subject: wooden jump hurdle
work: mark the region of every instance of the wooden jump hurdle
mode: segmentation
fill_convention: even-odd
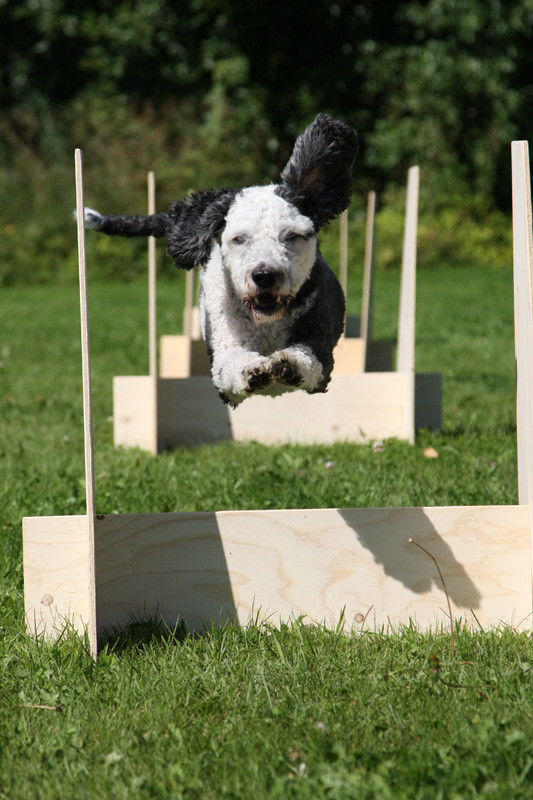
[[[516,339],[519,505],[409,508],[319,509],[195,513],[98,515],[95,508],[83,200],[80,151],[76,152],[78,226],[79,234],[87,504],[86,515],[23,518],[25,605],[28,633],[54,639],[69,625],[81,633],[87,632],[92,652],[96,654],[99,641],[134,618],[161,617],[172,627],[179,618],[193,630],[229,620],[240,624],[267,619],[270,625],[300,617],[336,628],[342,618],[346,629],[368,627],[388,628],[412,621],[423,629],[450,624],[443,590],[433,562],[410,541],[421,544],[436,558],[445,581],[454,618],[487,628],[504,624],[530,628],[532,605],[531,555],[533,524],[532,421],[533,407],[533,249],[531,225],[531,193],[527,142],[513,142],[513,223]]]
[[[337,373],[373,371],[381,372],[392,370],[393,358],[393,342],[375,340],[372,334],[374,290],[374,246],[376,199],[376,192],[369,191],[367,198],[365,241],[363,271],[363,283],[360,315],[346,315],[344,334],[337,346],[335,353],[335,369]],[[339,277],[345,297],[348,298],[348,209],[339,217],[340,258]]]
[[[417,427],[440,428],[442,412],[441,375],[436,373],[415,374],[415,337],[416,247],[419,170],[415,167],[410,169],[407,189],[396,372],[334,371],[327,394],[310,396],[298,391],[273,398],[259,395],[251,397],[234,410],[222,404],[208,374],[198,374],[180,378],[158,378],[155,369],[149,376],[117,376],[113,383],[114,409],[114,441],[117,446],[140,447],[154,454],[167,447],[183,444],[208,443],[230,439],[241,441],[255,440],[267,444],[284,442],[327,443],[338,441],[360,442],[396,437],[413,442]],[[362,340],[354,340],[363,358]],[[351,345],[347,336],[343,341],[346,349]],[[203,342],[197,341],[197,346],[203,349]]]

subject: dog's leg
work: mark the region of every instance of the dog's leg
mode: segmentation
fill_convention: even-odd
[[[326,371],[323,364],[318,359],[309,345],[301,344],[291,346],[275,352],[269,358],[268,370],[274,381],[311,393],[323,391],[325,386],[328,381],[331,370]]]
[[[252,394],[265,389],[272,381],[272,376],[270,370],[270,359],[255,352],[251,352],[235,346],[231,351],[227,350],[219,350],[213,355],[212,364],[212,376],[213,382],[223,401],[235,407]]]
[[[266,357],[254,352],[244,350],[219,352],[213,358],[212,373],[213,381],[223,400],[235,407],[252,394],[263,394],[275,396],[298,389],[311,393],[323,391],[329,379],[329,372],[326,376],[323,366],[313,353],[312,349],[306,345],[294,345]]]

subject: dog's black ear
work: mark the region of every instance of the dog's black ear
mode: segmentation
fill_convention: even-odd
[[[282,182],[276,192],[286,200],[297,207],[300,212],[313,220],[316,229],[335,217],[349,206],[352,187],[351,171],[358,149],[357,133],[354,129],[326,114],[319,114],[297,139],[290,159],[281,173]]]
[[[169,217],[166,234],[167,240],[167,253],[172,257],[177,268],[188,270],[206,263],[210,254],[213,239],[220,232],[224,225],[226,216],[235,196],[235,191],[231,189],[219,189],[190,194],[182,200],[172,203],[169,209]]]

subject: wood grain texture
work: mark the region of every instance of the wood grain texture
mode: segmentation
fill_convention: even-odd
[[[91,537],[88,517],[84,515],[53,517],[28,517],[23,519],[24,598],[27,629],[31,635],[40,635],[44,632],[53,639],[69,625],[82,635],[86,628],[92,627],[96,636],[95,565],[89,561],[88,555]],[[94,635],[93,652],[96,646],[96,639]]]
[[[364,620],[367,628],[397,627],[412,620],[423,628],[449,624],[444,591],[433,561],[409,542],[410,537],[428,549],[437,559],[449,592],[454,617],[487,627],[505,623],[520,627],[530,625],[531,593],[529,514],[527,506],[475,507],[376,509],[320,509],[174,514],[109,515],[96,520],[96,566],[98,637],[137,618],[160,615],[171,625],[182,618],[192,630],[231,620],[244,624],[252,618],[265,619],[274,624],[300,617],[335,628],[343,613],[347,630]],[[84,528],[83,517],[29,518],[24,523],[26,610],[29,628],[57,632],[56,618],[67,613],[78,621],[87,612],[82,590],[84,571]],[[55,600],[44,607],[41,599],[50,595]]]

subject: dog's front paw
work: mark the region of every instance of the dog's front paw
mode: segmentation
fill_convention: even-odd
[[[272,358],[270,362],[270,373],[272,380],[290,386],[298,386],[302,383],[303,378],[297,365],[286,357],[280,357]]]
[[[259,366],[251,367],[245,370],[246,392],[250,394],[264,388],[266,386],[270,383],[271,379],[270,371],[266,363]]]

